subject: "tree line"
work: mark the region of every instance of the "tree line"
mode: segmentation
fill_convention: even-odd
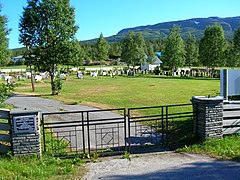
[[[226,40],[222,26],[216,23],[216,24],[206,27],[203,37],[199,40],[189,32],[185,40],[184,41],[180,34],[182,28],[175,26],[171,28],[170,33],[166,39],[152,40],[145,41],[143,35],[138,32],[128,32],[121,42],[109,44],[104,38],[102,34],[100,36],[96,44],[82,44],[84,60],[88,59],[88,62],[96,60],[100,61],[103,60],[107,61],[111,58],[108,57],[119,57],[121,60],[129,65],[135,66],[140,64],[147,60],[148,61],[154,60],[154,58],[145,58],[155,56],[154,52],[161,52],[162,56],[161,57],[164,66],[168,66],[173,69],[186,66],[189,67],[195,66],[218,67],[239,67],[240,63],[240,28],[236,29],[232,40]]]

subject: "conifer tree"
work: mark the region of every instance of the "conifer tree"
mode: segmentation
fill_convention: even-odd
[[[145,41],[142,34],[141,33],[129,32],[123,40],[122,47],[122,52],[121,56],[124,61],[129,65],[131,65],[134,67],[138,64],[142,64],[140,63],[146,60],[146,55],[145,50],[146,52],[146,46]]]
[[[171,30],[169,35],[167,39],[164,54],[164,64],[169,66],[172,70],[179,68],[177,67],[182,67],[185,63],[185,51],[184,44],[183,40],[180,35],[180,28],[175,26],[171,29]]]
[[[200,41],[199,47],[199,51],[200,59],[203,65],[209,67],[214,67],[223,66],[225,65],[225,61],[224,54],[226,47],[226,42],[225,40],[223,28],[219,24],[215,24],[212,26],[208,26],[205,30],[203,38]]]
[[[185,65],[190,67],[193,66],[199,65],[198,62],[198,49],[196,40],[195,36],[190,33],[188,33],[188,39],[187,37],[185,48],[186,52],[186,56]]]
[[[98,60],[102,61],[100,60],[108,60],[109,56],[109,49],[110,47],[108,43],[103,36],[103,34],[101,33],[99,38],[98,38],[96,46],[97,50],[96,58],[97,56]]]

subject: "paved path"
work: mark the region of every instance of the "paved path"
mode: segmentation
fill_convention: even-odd
[[[165,153],[151,154],[136,156],[132,155],[131,161],[124,159],[113,159],[113,158],[105,160],[95,163],[89,163],[87,166],[88,170],[88,174],[83,178],[86,180],[108,179],[115,180],[120,180],[124,179],[131,180],[143,180],[151,179],[176,180],[186,179],[209,180],[240,180],[240,163],[229,161],[222,161],[211,158],[206,156],[191,154],[182,154],[170,152],[171,153]]]
[[[96,109],[96,108],[80,105],[67,105],[59,101],[50,99],[46,99],[44,98],[31,96],[19,95],[13,95],[13,96],[6,100],[6,103],[14,106],[19,110],[40,110],[43,112],[53,112],[65,110],[69,111],[82,110],[91,110]]]

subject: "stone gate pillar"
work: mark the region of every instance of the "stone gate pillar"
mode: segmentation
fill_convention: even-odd
[[[203,96],[193,96],[191,101],[192,101],[194,113],[195,113],[195,129],[194,129],[197,136],[202,140],[204,140],[210,138],[222,138],[223,136],[223,102],[224,98],[219,96],[220,97],[208,97],[210,98]]]
[[[15,156],[26,155],[37,154],[41,156],[41,146],[40,125],[40,111],[25,111],[21,112],[10,112],[12,138],[12,142],[13,154]]]

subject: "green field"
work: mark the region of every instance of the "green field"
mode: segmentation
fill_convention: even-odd
[[[32,95],[40,95],[44,97],[56,99],[64,102],[67,104],[83,104],[103,108],[114,108],[123,107],[127,108],[132,107],[153,106],[158,105],[164,105],[184,103],[190,103],[191,96],[198,96],[219,95],[219,88],[220,82],[218,79],[200,78],[191,78],[169,77],[149,75],[138,75],[134,77],[118,76],[116,78],[104,77],[99,77],[95,78],[87,76],[83,80],[77,79],[76,75],[68,76],[66,81],[64,81],[62,92],[57,96],[51,96],[50,80],[46,80],[35,84],[36,86],[34,94],[31,89],[31,85],[29,80],[21,81],[17,82],[20,86],[16,87],[16,93],[22,93]]]

